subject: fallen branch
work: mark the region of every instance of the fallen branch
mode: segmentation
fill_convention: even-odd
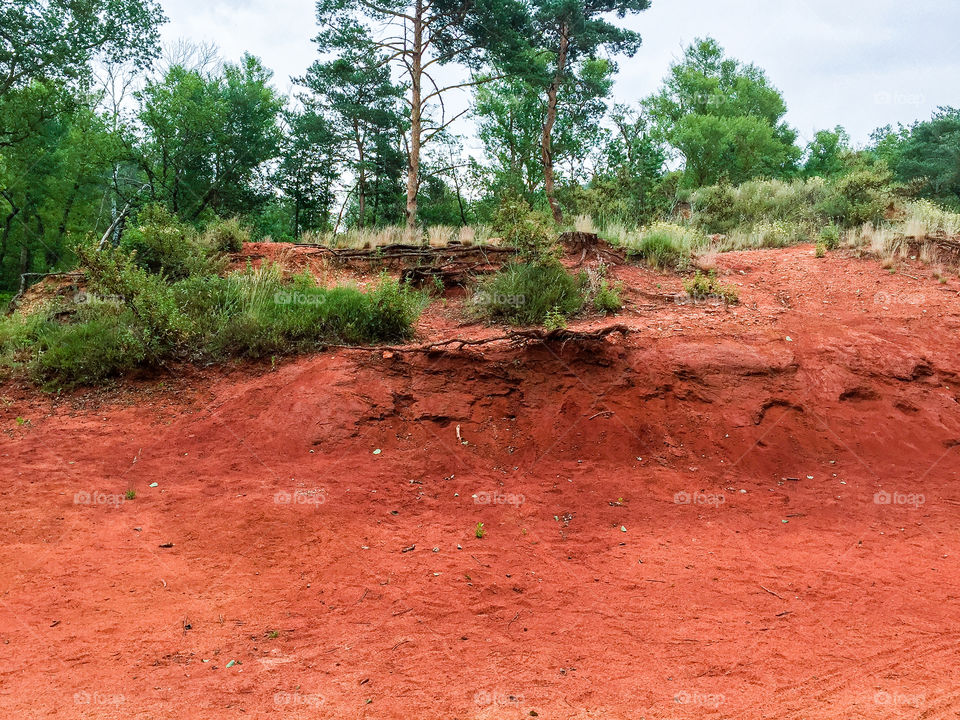
[[[444,350],[452,346],[458,351],[466,347],[472,347],[499,342],[509,342],[517,344],[532,342],[598,342],[613,334],[620,334],[626,336],[629,332],[629,328],[621,323],[594,331],[580,331],[564,329],[549,330],[539,329],[530,329],[514,331],[506,334],[484,338],[453,338],[425,345],[403,346],[368,346],[327,344],[323,347],[358,351],[389,352],[399,353],[406,352],[434,352]]]

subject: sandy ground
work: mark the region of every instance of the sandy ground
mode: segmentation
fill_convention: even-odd
[[[581,718],[671,720],[699,718],[960,718],[960,554],[960,281],[940,283],[918,264],[891,274],[872,261],[833,255],[819,261],[807,247],[720,255],[721,277],[741,291],[739,307],[675,302],[679,279],[626,265],[612,271],[628,288],[624,315],[581,322],[586,329],[624,321],[633,332],[595,346],[486,346],[451,354],[338,351],[263,365],[199,369],[56,398],[10,383],[0,387],[0,715],[11,718]],[[463,325],[456,298],[430,307],[419,327],[420,341],[501,333],[500,329]]]

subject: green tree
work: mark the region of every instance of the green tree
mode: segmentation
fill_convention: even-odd
[[[820,177],[828,179],[844,173],[849,168],[845,158],[852,152],[850,146],[850,138],[843,127],[837,126],[833,131],[825,130],[817,132],[813,140],[807,145],[802,173],[806,177]]]
[[[640,34],[610,22],[611,13],[619,19],[646,10],[650,5],[650,0],[534,0],[532,10],[534,26],[532,37],[542,62],[530,62],[527,72],[528,82],[544,96],[546,107],[540,147],[545,193],[556,223],[562,221],[562,212],[555,193],[555,150],[553,146],[554,127],[557,123],[561,92],[577,85],[570,82],[572,77],[585,76],[581,63],[594,60],[601,51],[632,56],[641,44]]]
[[[405,91],[407,176],[406,181],[406,224],[411,233],[417,224],[417,197],[421,180],[420,169],[422,148],[464,113],[447,116],[444,99],[451,90],[473,86],[487,81],[489,77],[480,75],[468,80],[454,79],[447,83],[437,72],[444,65],[459,65],[478,71],[492,59],[498,58],[503,62],[517,55],[528,24],[525,9],[519,0],[400,0],[381,4],[374,0],[317,0],[317,18],[321,29],[316,39],[320,52],[348,53],[365,64],[368,71],[390,65]]]
[[[328,119],[335,144],[339,147],[344,167],[356,181],[351,192],[356,201],[356,213],[353,224],[360,228],[372,220],[367,201],[373,189],[380,187],[382,179],[375,176],[376,170],[386,168],[377,161],[378,155],[391,145],[399,142],[404,125],[401,109],[403,89],[391,81],[389,66],[382,57],[371,64],[368,58],[357,55],[360,46],[370,47],[369,39],[365,39],[354,46],[345,48],[341,56],[326,62],[316,61],[300,82],[310,90],[310,95],[303,98],[306,103]]]
[[[885,159],[891,167],[897,180],[915,187],[918,194],[960,210],[960,109],[943,107],[938,109],[930,120],[916,123],[908,127],[901,127],[898,133],[887,127],[874,136],[875,144],[874,150],[880,158]]]
[[[737,184],[758,176],[787,177],[794,173],[801,151],[795,144],[796,134],[783,120],[787,109],[781,93],[770,84],[764,72],[756,66],[725,57],[724,51],[714,39],[708,38],[695,41],[686,51],[682,60],[672,66],[661,90],[645,102],[661,136],[682,156],[685,163],[684,183],[688,186],[699,187],[725,180]]]
[[[209,76],[174,65],[160,80],[149,83],[139,95],[141,102],[139,117],[142,127],[142,139],[139,149],[141,167],[147,179],[153,199],[165,203],[176,214],[193,222],[207,210],[223,214],[235,214],[250,211],[267,200],[264,175],[266,164],[277,156],[282,135],[278,122],[284,101],[269,84],[272,74],[254,57],[247,54],[239,64],[226,64],[218,74]]]

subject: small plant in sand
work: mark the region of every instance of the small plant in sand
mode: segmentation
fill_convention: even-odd
[[[131,500],[135,499],[136,495],[136,491],[132,489],[128,489],[125,494],[125,499],[127,500]]]
[[[476,538],[481,539],[485,536],[484,522],[478,522],[475,527],[475,534]]]
[[[693,278],[684,281],[684,289],[690,297],[696,300],[710,299],[711,298],[720,300],[727,304],[736,304],[740,301],[736,288],[719,282],[714,272],[703,274],[697,272]]]

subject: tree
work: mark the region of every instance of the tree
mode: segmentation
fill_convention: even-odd
[[[695,41],[685,52],[683,59],[672,66],[660,92],[648,99],[645,104],[661,135],[685,160],[685,185],[696,187],[713,184],[724,179],[735,184],[760,176],[787,177],[794,173],[801,151],[795,146],[796,134],[783,120],[787,109],[781,93],[770,84],[764,72],[756,66],[725,57],[724,51],[714,39],[708,38]]]
[[[601,50],[614,54],[634,55],[642,42],[638,33],[611,23],[607,18],[612,13],[620,19],[647,9],[651,0],[533,0],[534,39],[543,62],[529,63],[528,81],[545,96],[546,110],[541,139],[541,159],[543,170],[545,193],[555,220],[561,223],[562,214],[555,192],[553,132],[557,120],[561,91],[571,87],[570,79],[577,75],[582,62],[594,59]]]
[[[484,145],[498,189],[523,193],[527,201],[533,203],[535,191],[544,183],[544,168],[542,152],[542,138],[548,115],[548,100],[525,80],[518,77],[509,77],[483,86],[477,90],[474,112],[479,121],[479,136]],[[567,170],[563,180],[570,183],[585,181],[590,177],[590,159],[598,155],[604,139],[601,120],[607,109],[606,101],[612,87],[613,64],[603,59],[588,60],[578,63],[576,71],[567,74],[557,100],[555,121],[551,133],[551,163],[554,170],[566,164]]]
[[[334,187],[338,172],[338,140],[326,117],[310,110],[290,111],[285,114],[287,129],[281,149],[281,158],[273,181],[292,204],[290,227],[285,230],[295,241],[303,230],[327,229],[335,197]]]
[[[277,157],[281,135],[279,120],[284,101],[269,84],[272,74],[254,56],[246,55],[239,64],[226,64],[220,74],[209,76],[178,66],[171,67],[160,81],[151,82],[138,94],[141,104],[139,119],[142,125],[142,140],[140,144],[140,163],[150,188],[152,198],[168,205],[171,211],[193,222],[207,209],[228,214],[248,211],[267,199],[263,174],[267,162]]]
[[[820,177],[829,179],[844,172],[848,168],[845,158],[851,152],[850,143],[850,138],[843,127],[838,126],[832,131],[826,130],[817,132],[813,140],[806,146],[806,158],[803,168],[803,175],[807,177]]]
[[[404,126],[400,106],[403,89],[391,82],[389,66],[381,58],[372,64],[365,63],[367,59],[356,55],[358,47],[348,47],[340,57],[327,62],[315,62],[300,83],[310,89],[312,95],[302,98],[309,107],[318,107],[314,112],[325,114],[330,122],[332,139],[345,159],[346,170],[357,180],[352,192],[357,201],[356,226],[363,227],[368,221],[367,201],[373,185],[377,184],[374,174],[377,169],[376,157],[386,148],[399,141]]]
[[[920,195],[960,210],[960,109],[940,107],[930,120],[916,123],[908,127],[901,127],[897,133],[886,127],[874,135],[874,152],[891,166],[897,180],[914,185]]]
[[[420,182],[421,149],[466,111],[448,117],[444,101],[450,91],[477,85],[490,79],[485,76],[445,84],[438,80],[436,70],[445,65],[458,64],[477,71],[495,57],[506,63],[518,53],[528,18],[519,0],[398,0],[380,3],[375,0],[317,0],[317,17],[321,30],[315,41],[321,52],[351,53],[352,57],[363,60],[368,71],[391,65],[406,91],[407,118],[406,150],[407,156],[406,219],[408,231],[413,232],[417,222],[417,198]]]

